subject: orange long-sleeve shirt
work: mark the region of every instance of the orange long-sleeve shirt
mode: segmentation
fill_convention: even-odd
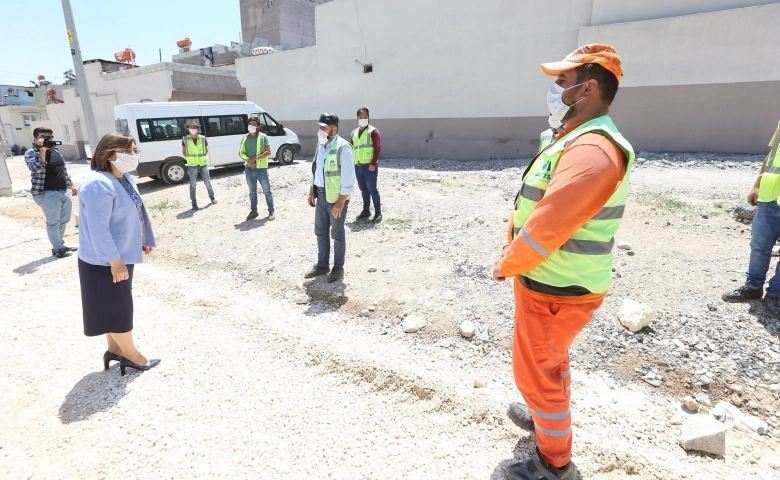
[[[544,196],[526,222],[524,228],[531,240],[544,250],[551,252],[558,250],[572,235],[603,208],[625,177],[627,162],[624,152],[605,136],[589,132],[577,138],[564,150]],[[507,278],[528,273],[548,258],[536,250],[520,235],[512,239],[513,224],[509,222],[509,246],[499,264],[500,273]],[[555,138],[561,138],[578,126],[569,126]],[[596,296],[602,297],[603,293],[586,296],[592,299]],[[551,296],[539,294],[546,298]]]

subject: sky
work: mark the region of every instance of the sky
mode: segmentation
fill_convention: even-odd
[[[219,44],[229,46],[231,41],[239,41],[240,23],[239,0],[189,0],[185,2],[160,0],[136,0],[132,2],[121,2],[114,0],[70,0],[83,60],[97,59],[114,60],[114,53],[129,47],[135,51],[137,65],[146,65],[159,62],[158,49],[162,49],[162,61],[171,61],[171,56],[178,53],[177,41],[189,36],[195,49]],[[63,83],[63,72],[73,68],[73,58],[70,54],[61,0],[1,0],[0,5],[0,16],[3,20],[0,36],[0,84],[27,86],[41,74],[54,83]]]

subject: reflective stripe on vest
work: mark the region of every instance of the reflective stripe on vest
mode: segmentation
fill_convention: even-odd
[[[764,171],[761,175],[758,200],[762,202],[770,202],[778,200],[780,196],[780,124],[779,122],[775,137],[775,141],[769,154]]]
[[[556,287],[581,286],[593,293],[602,293],[608,290],[612,277],[612,253],[614,239],[623,217],[631,172],[635,157],[632,146],[618,131],[608,116],[603,116],[585,123],[551,144],[536,157],[528,169],[517,197],[513,221],[514,237],[522,234],[531,247],[547,258],[535,268],[523,275],[533,280]],[[623,150],[628,161],[625,177],[603,208],[570,237],[557,251],[547,252],[530,238],[523,226],[545,194],[564,150],[573,140],[586,133],[597,133],[605,136]]]
[[[354,129],[351,135],[354,154],[354,164],[368,164],[373,161],[374,151],[372,136],[373,131],[377,129],[369,124],[364,131],[364,136],[359,136],[360,128]]]
[[[551,144],[554,138],[554,133],[552,129],[547,129],[541,133],[540,140],[540,144],[539,153],[543,150],[549,145]]]
[[[208,161],[205,142],[205,136],[201,135],[197,135],[198,142],[196,145],[190,134],[182,138],[185,143],[186,153],[185,157],[188,166],[206,166]]]
[[[326,201],[331,204],[335,204],[338,200],[340,196],[341,186],[341,164],[342,152],[344,148],[351,148],[348,142],[337,135],[332,141],[331,146],[324,161],[323,170],[324,181],[326,197]],[[314,175],[318,153],[315,153],[312,170],[312,186],[314,183]],[[349,200],[351,196],[346,199]]]

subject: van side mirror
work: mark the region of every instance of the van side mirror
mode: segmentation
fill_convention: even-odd
[[[279,129],[282,130],[284,129],[284,125],[280,123],[281,124],[278,124]]]

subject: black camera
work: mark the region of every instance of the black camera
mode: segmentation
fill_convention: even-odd
[[[43,138],[44,139],[42,147],[49,148],[51,148],[57,146],[62,145],[62,141],[54,141],[52,135],[44,135]]]
[[[63,143],[58,140],[51,140],[55,137],[52,135],[43,135],[43,145],[38,146],[38,143],[32,143],[36,150],[40,148],[50,148],[55,147]]]

